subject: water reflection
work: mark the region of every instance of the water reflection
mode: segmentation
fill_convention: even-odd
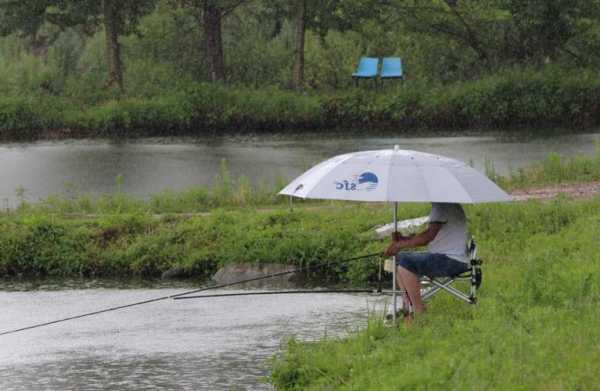
[[[233,177],[245,176],[255,183],[262,181],[272,183],[279,177],[289,180],[317,162],[336,154],[360,150],[388,148],[397,144],[403,148],[441,154],[472,163],[482,171],[486,160],[493,161],[497,171],[502,173],[542,159],[553,151],[569,156],[577,154],[595,154],[599,133],[584,134],[531,138],[513,136],[427,137],[320,137],[316,136],[292,137],[265,137],[238,139],[221,138],[213,139],[146,139],[116,142],[108,140],[93,141],[87,140],[17,144],[0,144],[0,199],[9,199],[12,205],[19,200],[14,191],[20,187],[25,189],[25,195],[30,201],[53,194],[62,194],[75,192],[97,194],[121,191],[134,195],[144,197],[168,188],[177,190],[192,186],[213,184],[223,159],[227,161]],[[120,188],[115,181],[120,174],[125,180]]]

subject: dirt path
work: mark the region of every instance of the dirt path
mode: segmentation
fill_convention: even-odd
[[[532,199],[536,199],[543,200],[553,198],[560,194],[564,194],[573,198],[591,198],[600,192],[600,181],[596,181],[594,182],[590,182],[574,183],[553,185],[540,187],[514,190],[510,193],[516,201],[524,201]]]

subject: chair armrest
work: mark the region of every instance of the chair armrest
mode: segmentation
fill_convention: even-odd
[[[423,216],[421,217],[399,221],[398,224],[398,230],[406,234],[411,233],[419,227],[429,222],[429,216]],[[381,239],[390,236],[394,231],[394,224],[393,222],[377,228],[376,227],[375,231],[377,238]]]

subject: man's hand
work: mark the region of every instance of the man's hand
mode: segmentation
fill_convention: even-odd
[[[402,240],[398,240],[392,242],[385,251],[384,254],[388,256],[392,256],[396,254],[402,247]]]
[[[399,232],[393,232],[392,235],[392,241],[395,242],[399,241],[406,238]]]

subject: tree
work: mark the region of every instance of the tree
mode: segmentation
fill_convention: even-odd
[[[294,62],[292,74],[292,86],[297,89],[300,89],[304,83],[304,52],[306,28],[306,0],[297,0],[294,20],[295,28],[295,47]]]
[[[304,65],[305,37],[307,29],[313,30],[323,38],[330,29],[345,31],[351,29],[363,20],[375,16],[382,8],[379,1],[373,0],[295,0],[291,2],[282,0],[267,0],[266,3],[271,10],[274,18],[285,17],[292,21],[294,26],[294,61],[292,69],[292,88],[301,89],[304,84]]]
[[[50,2],[47,0],[25,1],[15,0],[0,0],[0,36],[5,36],[17,31],[25,35],[31,36],[35,34],[39,28],[45,21],[45,12]]]
[[[100,24],[104,26],[106,37],[105,50],[108,73],[106,83],[107,87],[116,86],[123,91],[123,67],[121,57],[121,47],[119,41],[119,36],[134,32],[141,16],[151,11],[154,7],[156,0],[100,0],[4,0],[0,5],[0,19],[3,27],[0,33],[6,35],[16,31],[33,36],[45,22],[64,28],[76,26],[86,26],[90,29]]]
[[[565,52],[582,64],[595,54],[578,52],[571,43],[581,37],[598,22],[600,11],[600,3],[596,0],[460,0],[389,0],[389,14],[409,32],[427,35],[434,39],[451,41],[476,54],[477,65],[492,70],[502,63],[519,62],[534,64],[541,64],[555,60]]]
[[[203,49],[206,58],[208,78],[212,81],[221,81],[225,80],[225,66],[222,35],[222,26],[224,18],[231,14],[235,9],[250,0],[176,0],[176,3],[192,10],[204,35]]]

